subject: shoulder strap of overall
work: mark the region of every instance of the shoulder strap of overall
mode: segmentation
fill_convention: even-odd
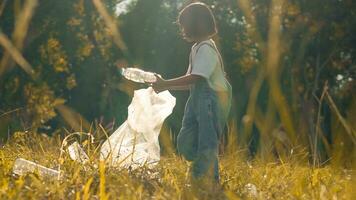
[[[217,48],[217,47],[209,42],[203,41],[205,42],[202,42],[196,45],[198,46],[196,50],[196,54],[197,54],[201,46],[202,47],[203,45],[207,45],[209,46],[217,53],[221,66],[223,72],[226,77],[226,73],[224,69],[224,65],[222,57]],[[192,52],[190,55],[190,62],[192,66]],[[192,67],[191,65],[191,71],[192,69],[193,65]]]

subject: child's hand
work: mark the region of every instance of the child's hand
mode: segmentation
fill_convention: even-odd
[[[166,90],[165,82],[167,82],[160,76],[162,75],[156,74],[155,73],[156,78],[156,82],[150,83],[148,84],[156,91],[154,92],[158,93],[162,91]]]

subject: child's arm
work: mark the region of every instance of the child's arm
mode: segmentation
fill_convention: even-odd
[[[189,85],[193,84],[197,81],[203,78],[202,76],[189,74],[177,78],[166,80],[165,80],[158,76],[155,77],[157,77],[157,81],[153,83],[152,82],[152,86],[155,90],[159,91],[166,90],[185,90],[189,88]]]
[[[179,91],[189,90],[190,87],[188,86],[173,86],[166,89],[170,90]]]

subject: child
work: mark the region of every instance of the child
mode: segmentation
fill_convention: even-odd
[[[178,151],[187,160],[192,162],[192,176],[193,180],[199,180],[207,178],[216,183],[219,183],[218,160],[218,152],[219,138],[225,125],[230,108],[231,94],[231,87],[225,76],[223,64],[221,56],[214,42],[211,38],[217,34],[217,30],[214,17],[209,7],[202,3],[192,3],[184,8],[180,13],[178,19],[182,34],[185,40],[196,43],[192,47],[189,60],[189,66],[186,75],[169,80],[165,80],[158,76],[156,82],[152,83],[152,87],[157,91],[167,90],[181,90],[190,89],[190,95],[187,101],[186,105],[181,129],[178,135],[177,142]]]

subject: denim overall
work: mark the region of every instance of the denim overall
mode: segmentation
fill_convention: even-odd
[[[212,89],[206,79],[202,79],[190,87],[190,95],[187,101],[182,122],[182,127],[178,135],[177,144],[178,151],[187,161],[192,161],[191,174],[193,179],[198,179],[205,178],[212,179],[219,183],[218,154],[218,150],[220,138],[227,120],[231,105],[231,86],[227,80],[228,90],[220,92]]]

